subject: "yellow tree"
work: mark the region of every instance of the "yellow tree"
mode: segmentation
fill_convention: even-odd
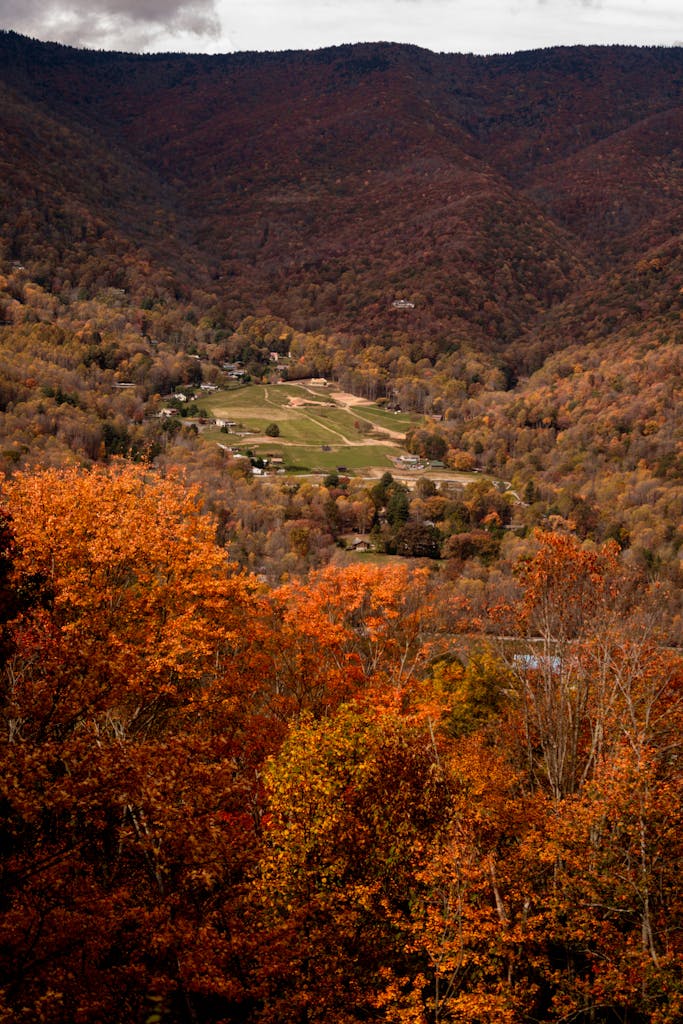
[[[412,977],[421,962],[410,943],[410,918],[419,887],[417,878],[430,841],[448,818],[449,793],[425,722],[384,709],[373,715],[367,706],[346,705],[322,723],[304,715],[290,733],[280,753],[269,763],[266,778],[268,805],[258,889],[262,903],[262,937],[258,967],[264,1022],[349,1024],[360,1019],[384,1019],[410,995]]]

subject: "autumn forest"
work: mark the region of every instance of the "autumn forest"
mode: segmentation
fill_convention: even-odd
[[[683,49],[575,47],[491,57],[440,54],[386,43],[314,51],[216,56],[95,53],[0,33],[0,1023],[16,1024],[678,1024],[683,1017],[682,597],[683,425],[681,418]]]

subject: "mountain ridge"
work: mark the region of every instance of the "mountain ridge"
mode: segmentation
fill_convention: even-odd
[[[3,78],[71,125],[74,117],[98,131],[120,161],[131,155],[171,192],[174,212],[192,226],[197,244],[210,252],[214,278],[237,277],[242,290],[256,292],[262,305],[274,284],[242,264],[264,261],[302,269],[330,250],[353,266],[358,241],[372,231],[376,248],[383,249],[378,232],[393,233],[392,216],[441,221],[449,235],[471,232],[468,214],[441,202],[450,185],[484,198],[492,207],[479,231],[481,237],[490,219],[503,214],[491,200],[506,194],[516,207],[527,204],[520,220],[529,220],[529,234],[544,234],[549,222],[575,236],[574,226],[596,228],[592,211],[601,196],[590,154],[578,188],[556,161],[572,161],[589,146],[608,146],[615,132],[631,132],[637,144],[642,117],[669,120],[672,137],[680,117],[682,51],[624,48],[559,48],[501,57],[449,56],[395,44],[358,44],[313,51],[215,56],[98,54],[2,35]],[[636,200],[645,172],[630,161],[630,194],[620,202],[625,209],[598,233],[599,240],[630,252],[620,220],[632,224],[636,236],[645,220],[662,222],[648,240],[651,246],[667,239],[672,218],[667,197],[644,205]],[[594,110],[585,105],[572,133],[560,130],[596,81],[600,100],[615,74],[622,93],[630,85],[628,110],[617,110],[609,121],[592,92]],[[427,232],[416,229],[428,271],[445,257],[454,273],[467,273]],[[563,245],[570,262],[583,250],[583,278],[594,271],[595,258],[582,234]],[[343,319],[326,310],[325,329],[364,329],[363,319],[351,311]],[[407,283],[386,273],[380,256],[373,261],[389,298]],[[658,178],[663,179],[680,153],[675,144],[659,156]],[[564,90],[548,87],[559,80],[558,59],[564,61]],[[644,64],[649,69],[645,91],[633,89],[634,76],[642,83]],[[611,155],[619,182],[626,158]],[[443,329],[443,317],[430,315],[432,333]],[[468,262],[488,271],[481,253]],[[561,290],[566,295],[577,282],[569,279]],[[618,58],[627,66],[621,74],[614,68]],[[289,302],[272,310],[287,315]],[[522,276],[517,290],[530,291]],[[506,251],[492,261],[504,265]],[[543,283],[538,298],[547,303]],[[674,181],[677,204],[681,182]],[[371,317],[367,329],[378,329]]]

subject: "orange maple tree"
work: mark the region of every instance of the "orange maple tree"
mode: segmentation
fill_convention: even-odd
[[[2,713],[5,908],[0,939],[7,994],[16,1020],[143,1019],[155,998],[165,1005],[193,1007],[205,987],[227,999],[235,995],[228,981],[215,986],[211,957],[203,956],[203,972],[195,973],[198,946],[209,945],[217,957],[225,948],[225,899],[217,902],[216,889],[238,882],[254,828],[247,803],[250,783],[237,770],[250,691],[257,685],[245,668],[245,648],[255,604],[253,584],[230,567],[213,541],[213,525],[176,481],[152,479],[144,470],[124,466],[17,476],[5,486],[17,551],[14,568],[17,579],[30,572],[41,581],[42,599],[11,622],[12,649],[4,667]],[[223,926],[216,931],[214,914],[219,912]]]

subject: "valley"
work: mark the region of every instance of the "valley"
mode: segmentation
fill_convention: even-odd
[[[199,408],[207,411],[216,422],[214,429],[203,430],[203,434],[220,443],[233,444],[241,453],[246,443],[253,453],[276,452],[283,461],[285,469],[306,467],[309,472],[327,472],[344,462],[348,470],[368,476],[379,475],[405,453],[403,445],[407,429],[422,421],[419,416],[388,413],[373,403],[319,384],[301,382],[297,384],[254,385],[213,394],[198,403]],[[277,425],[279,433],[270,439],[263,431],[272,423]],[[216,429],[227,433],[227,437],[218,437]]]

